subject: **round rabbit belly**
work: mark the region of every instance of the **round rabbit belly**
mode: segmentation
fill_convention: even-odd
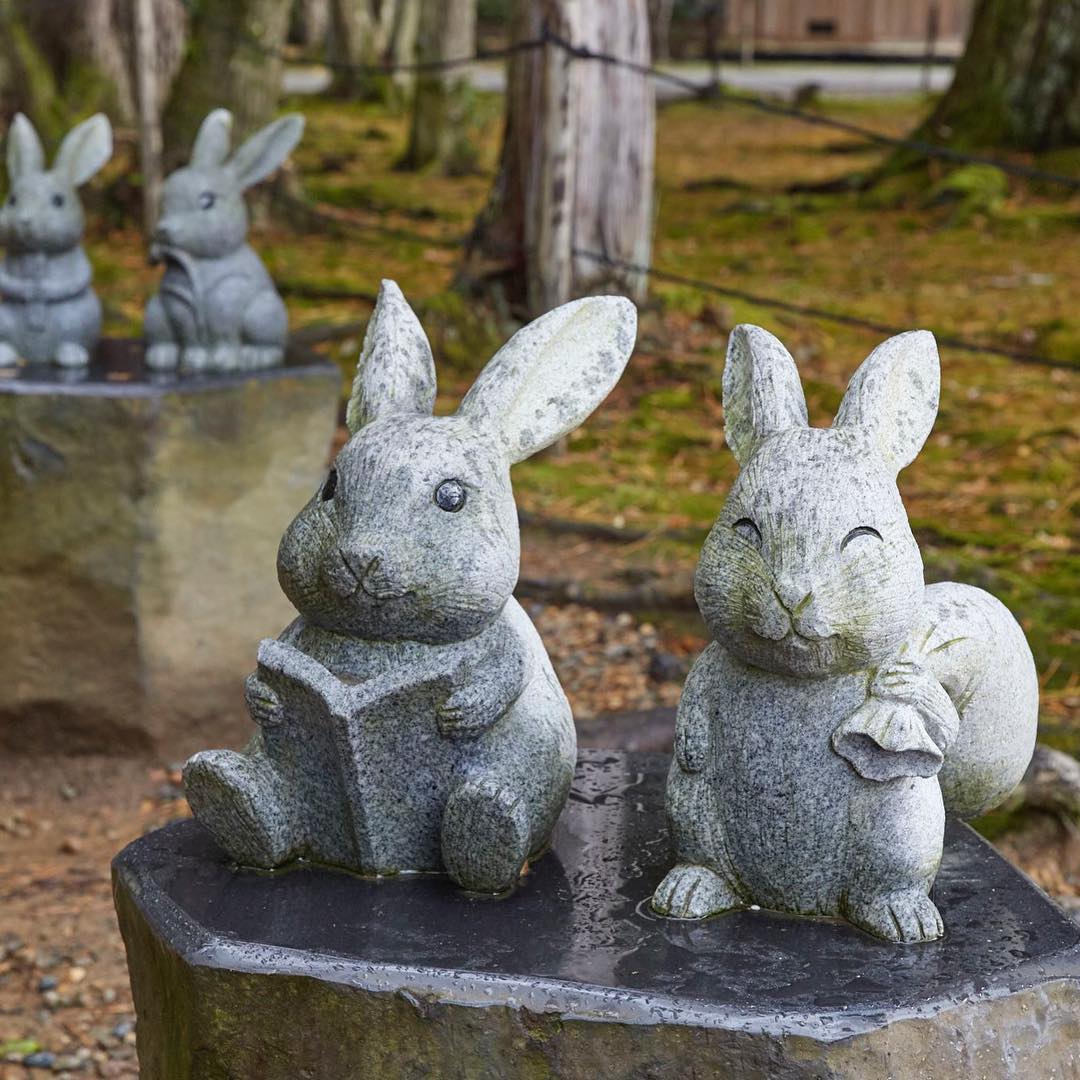
[[[735,887],[748,903],[805,914],[838,915],[849,892],[875,889],[881,880],[893,877],[922,879],[924,867],[936,868],[941,838],[940,792],[935,778],[905,777],[883,783],[865,779],[831,749],[830,738],[838,723],[866,700],[867,677],[861,674],[829,679],[795,679],[764,673],[732,661],[733,671],[722,681],[715,763],[718,822]],[[912,839],[913,850],[897,850],[895,830],[914,818],[929,821],[930,841],[920,833]]]

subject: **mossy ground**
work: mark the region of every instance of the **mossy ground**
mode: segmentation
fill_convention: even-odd
[[[815,184],[874,170],[883,151],[842,134],[726,104],[686,103],[664,108],[658,124],[658,208],[654,262],[663,268],[791,302],[855,314],[904,328],[924,327],[1078,362],[1076,374],[943,347],[942,409],[934,434],[901,483],[932,579],[950,578],[987,586],[1012,608],[1030,635],[1043,685],[1042,738],[1065,749],[1080,750],[1080,553],[1077,546],[1080,336],[1074,301],[1080,290],[1080,198],[981,175],[949,183],[949,169],[933,166],[928,186],[901,177],[863,192],[791,194],[792,183]],[[548,515],[705,534],[735,471],[723,443],[720,381],[726,332],[737,321],[755,321],[775,331],[794,352],[806,385],[812,422],[828,423],[850,374],[881,336],[656,281],[629,374],[602,410],[558,455],[541,456],[515,470],[521,505]],[[497,162],[502,103],[495,96],[478,101],[479,172],[456,177],[396,170],[406,142],[408,118],[385,107],[306,99],[294,103],[308,114],[308,130],[295,159],[298,176],[320,213],[316,223],[263,225],[254,238],[277,280],[306,294],[289,298],[293,326],[365,319],[368,301],[312,298],[312,290],[375,292],[381,277],[395,277],[421,311],[442,366],[442,408],[448,408],[510,328],[481,307],[450,292],[461,239],[485,200]],[[141,241],[132,230],[105,226],[91,236],[90,249],[109,306],[107,332],[132,332],[158,275],[144,269]],[[821,104],[822,110],[895,135],[912,130],[930,102],[912,99]],[[698,542],[658,537],[635,548],[693,562]],[[354,334],[330,348],[346,370],[355,362],[360,337]]]

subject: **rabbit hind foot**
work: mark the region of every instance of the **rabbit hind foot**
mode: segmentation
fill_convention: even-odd
[[[528,810],[522,798],[490,779],[467,782],[453,792],[448,801],[442,819],[442,857],[445,868],[453,880],[468,890],[485,893],[502,893],[514,887],[529,854],[530,830]]]
[[[185,766],[183,777],[186,796],[196,818],[233,859],[243,865],[271,869],[288,861],[294,853],[294,829],[284,801],[280,794],[280,781],[270,764],[247,755],[227,750],[212,750],[196,754]]]
[[[652,897],[651,908],[657,913],[671,918],[692,920],[700,919],[744,906],[737,895],[720,874],[706,866],[682,863],[671,868]]]

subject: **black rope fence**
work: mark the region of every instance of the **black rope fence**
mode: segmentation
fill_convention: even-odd
[[[479,63],[507,59],[513,56],[540,50],[548,46],[559,48],[577,60],[600,63],[629,71],[678,88],[695,98],[717,105],[731,105],[838,131],[881,146],[910,151],[922,157],[944,160],[954,164],[975,164],[992,166],[1007,174],[1024,180],[1057,185],[1073,191],[1080,191],[1080,178],[1006,159],[964,151],[949,146],[914,138],[890,135],[859,124],[758,95],[735,93],[717,84],[704,84],[658,67],[633,61],[571,42],[545,26],[539,37],[526,39],[497,50],[479,50],[467,56],[411,63],[392,62],[360,64],[319,57],[296,55],[266,46],[252,37],[250,45],[265,55],[289,62],[317,66],[371,76],[404,73],[434,73],[467,67]]]
[[[269,48],[252,38],[252,46],[265,54],[291,63],[316,65],[374,76],[405,72],[418,73],[448,71],[484,62],[501,60],[549,47],[559,48],[577,60],[606,64],[675,86],[695,98],[720,105],[730,104],[842,132],[881,146],[909,150],[921,156],[962,164],[985,164],[1024,180],[1054,184],[1072,191],[1080,191],[1080,178],[986,155],[975,154],[921,140],[890,135],[853,123],[764,97],[731,92],[712,84],[706,86],[676,73],[595,50],[563,38],[545,25],[539,37],[521,40],[499,50],[479,50],[467,56],[412,63],[355,64],[318,57],[302,56]],[[575,248],[572,255],[598,263],[621,273],[640,275],[769,309],[885,335],[901,334],[906,329],[869,318],[759,294],[732,285],[701,279],[650,264],[636,264],[616,259],[604,253]],[[934,331],[941,346],[973,353],[995,356],[1019,363],[1078,372],[1080,365],[1015,348],[974,341],[951,331]],[[348,223],[349,227],[446,248],[464,248],[470,239],[435,237],[375,224]],[[334,298],[370,301],[370,294],[338,290]],[[298,281],[291,288],[295,295],[302,295],[306,288]],[[345,224],[335,217],[335,226]]]

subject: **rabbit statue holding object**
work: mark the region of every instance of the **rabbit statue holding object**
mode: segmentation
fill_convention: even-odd
[[[282,588],[301,614],[276,641],[264,641],[246,694],[259,731],[244,753],[218,750],[196,754],[185,767],[184,782],[193,812],[234,860],[270,868],[300,856],[369,873],[446,870],[462,887],[494,894],[513,887],[525,862],[543,850],[566,799],[575,765],[576,740],[570,708],[536,630],[512,595],[519,571],[519,532],[509,467],[552,443],[584,421],[617,382],[633,348],[637,311],[622,297],[595,297],[564,304],[520,330],[487,364],[453,416],[432,416],[436,387],[431,350],[420,324],[394,282],[384,281],[365,339],[346,419],[351,437],[339,453],[324,484],[290,526],[280,544],[278,570]]]
[[[262,261],[246,241],[249,222],[243,192],[275,171],[286,159],[301,137],[305,121],[297,114],[281,117],[250,137],[230,156],[232,117],[228,110],[216,109],[205,118],[194,142],[190,164],[169,175],[164,186],[162,212],[154,233],[150,260],[166,264],[160,291],[149,300],[145,314],[146,363],[151,369],[224,370],[257,369],[282,363],[288,330],[286,309]]]
[[[878,937],[900,942],[932,941],[943,933],[942,918],[928,894],[941,860],[945,812],[971,817],[995,805],[1018,784],[1033,753],[1039,693],[1034,663],[1022,630],[1004,606],[982,590],[951,582],[924,586],[922,561],[896,485],[896,474],[914,459],[931,430],[938,406],[939,364],[934,336],[924,331],[898,335],[875,349],[853,377],[831,429],[811,428],[796,366],[781,342],[760,328],[740,325],[731,335],[723,381],[726,439],[742,468],[701,554],[694,587],[713,640],[689,674],[681,702],[667,800],[678,860],[651,900],[659,914],[692,919],[751,905],[807,915],[840,916]]]
[[[51,169],[46,169],[43,147],[30,121],[21,113],[14,118],[8,135],[7,156],[10,192],[0,211],[0,237],[7,250],[0,274],[0,365],[12,365],[18,358],[76,368],[86,366],[100,335],[102,307],[92,287],[92,269],[81,245],[85,221],[77,190],[105,165],[112,153],[111,127],[107,118],[100,113],[74,127],[63,140]]]

